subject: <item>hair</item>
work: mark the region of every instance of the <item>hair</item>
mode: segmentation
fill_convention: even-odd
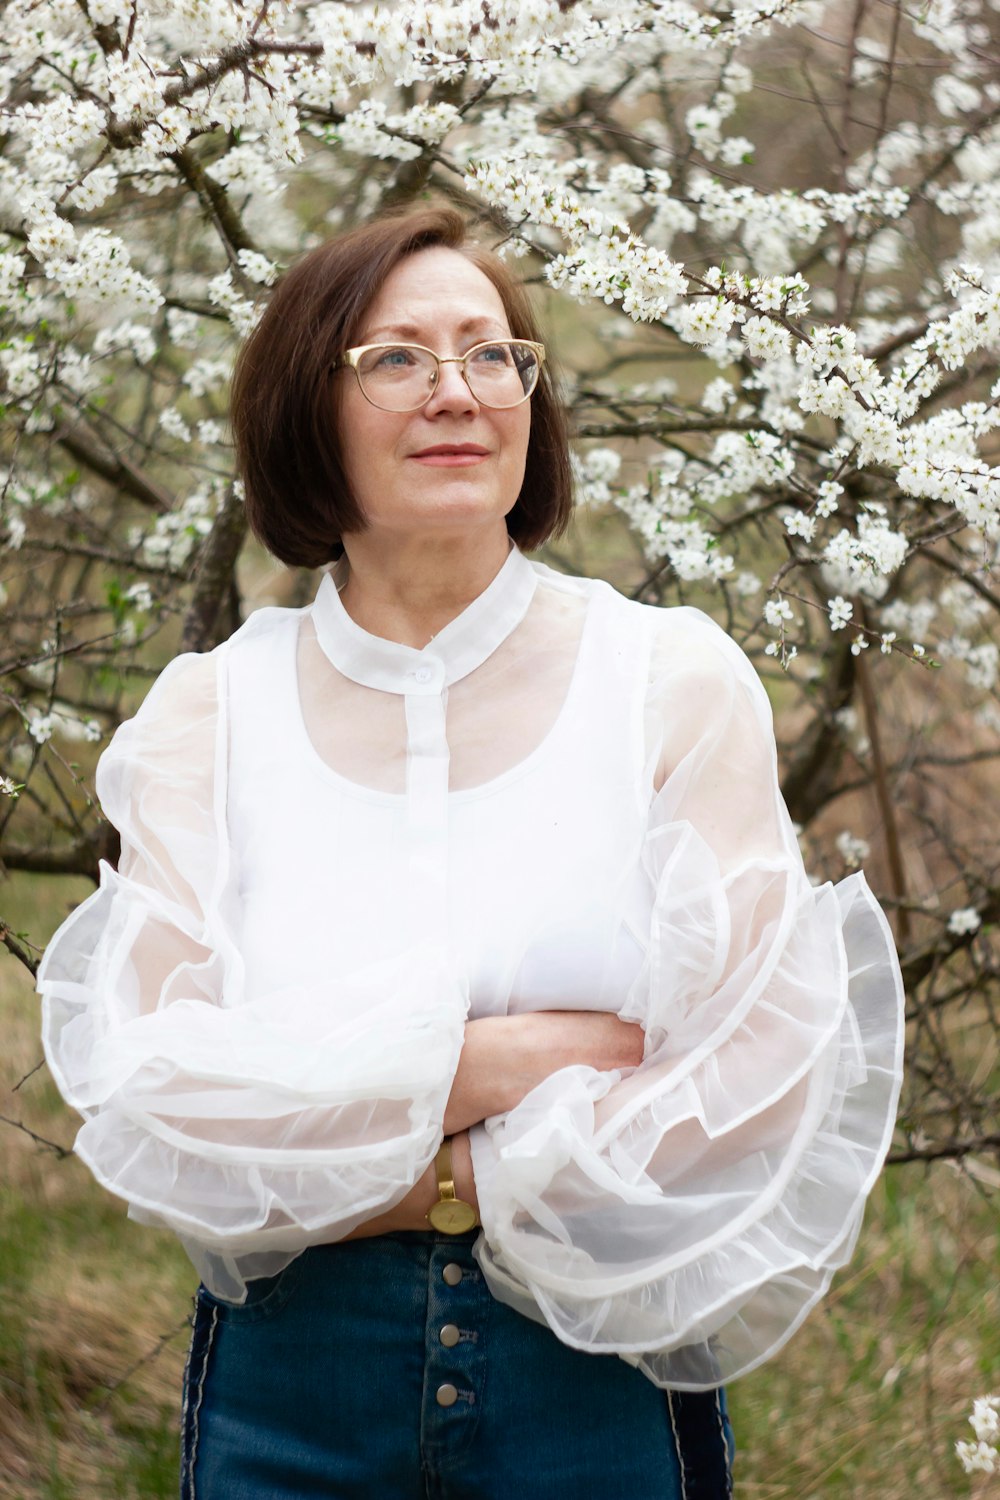
[[[364,512],[348,483],[343,464],[331,373],[339,357],[356,343],[367,312],[393,269],[411,254],[438,246],[459,252],[485,274],[500,295],[513,337],[538,341],[539,331],[526,293],[495,254],[469,238],[466,223],[455,209],[428,208],[377,218],[308,252],[283,276],[237,358],[231,394],[231,423],[250,527],[268,551],[290,566],[319,567],[342,554],[341,535],[365,529]],[[572,485],[566,421],[546,360],[531,398],[531,420],[523,484],[506,522],[510,537],[526,551],[565,530],[572,507]]]

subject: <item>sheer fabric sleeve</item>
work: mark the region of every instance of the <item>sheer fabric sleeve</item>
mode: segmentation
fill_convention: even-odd
[[[902,982],[889,928],[861,876],[815,889],[809,883],[779,790],[770,710],[764,689],[743,654],[707,617],[687,609],[669,612],[659,634],[647,704],[650,805],[642,859],[655,892],[645,965],[622,1013],[647,1029],[645,1061],[626,1076],[576,1067],[554,1074],[508,1115],[496,1117],[474,1133],[474,1163],[485,1234],[480,1264],[497,1297],[547,1322],[568,1345],[623,1356],[659,1384],[691,1389],[709,1388],[762,1362],[790,1336],[852,1253],[865,1202],[888,1148],[899,1090],[902,1037]]]
[[[435,951],[411,952],[336,981],[286,988],[245,1001],[235,916],[238,894],[226,824],[226,647],[211,655],[178,657],[162,674],[136,718],[121,727],[99,764],[97,786],[102,807],[123,838],[118,872],[102,864],[100,886],[65,922],[51,941],[39,973],[46,1058],[63,1096],[85,1117],[75,1148],[104,1186],[129,1201],[132,1216],[179,1232],[212,1291],[239,1301],[248,1275],[272,1274],[313,1239],[336,1239],[403,1196],[433,1157],[463,1038],[468,995]],[[275,942],[293,942],[294,934],[275,932]]]

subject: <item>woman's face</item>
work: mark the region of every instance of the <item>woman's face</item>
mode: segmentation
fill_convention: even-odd
[[[374,407],[363,396],[354,373],[346,368],[337,375],[336,409],[345,474],[368,522],[366,538],[382,535],[389,542],[432,532],[438,537],[482,527],[499,529],[516,501],[523,479],[530,424],[530,401],[500,411],[477,403],[457,364],[444,364],[431,399],[420,410],[398,414]],[[359,344],[400,341],[421,344],[442,356],[458,356],[480,341],[512,335],[500,295],[486,275],[459,253],[440,246],[415,252],[395,268],[368,309],[355,343]]]

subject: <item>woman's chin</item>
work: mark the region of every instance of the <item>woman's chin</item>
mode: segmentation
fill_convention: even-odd
[[[480,530],[494,526],[506,530],[505,519],[514,502],[506,506],[493,499],[486,501],[482,495],[457,493],[453,490],[448,490],[421,504],[416,504],[397,517],[391,528],[396,534],[404,533],[409,534],[424,528],[435,531],[457,528]],[[379,526],[379,521],[371,520],[370,525],[373,530]],[[386,529],[390,529],[387,518]]]

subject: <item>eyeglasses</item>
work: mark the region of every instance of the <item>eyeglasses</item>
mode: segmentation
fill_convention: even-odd
[[[480,404],[497,409],[513,408],[529,398],[536,386],[545,356],[544,345],[531,341],[505,339],[478,343],[461,356],[442,357],[418,344],[374,344],[348,349],[335,366],[354,369],[363,396],[374,406],[392,412],[417,411],[430,400],[439,383],[442,364],[457,363],[472,394]]]

